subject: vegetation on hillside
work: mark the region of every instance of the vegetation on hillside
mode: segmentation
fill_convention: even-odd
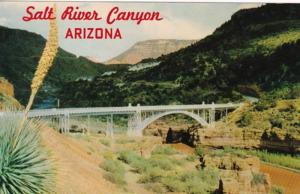
[[[278,88],[287,87],[292,87],[300,82],[300,57],[297,53],[300,49],[300,18],[298,14],[300,6],[288,4],[268,4],[261,7],[239,11],[233,15],[231,19],[220,27],[211,35],[182,50],[159,58],[159,65],[132,72],[123,69],[111,75],[97,76],[91,81],[78,81],[65,84],[60,94],[60,98],[65,106],[124,106],[130,103],[135,104],[139,103],[145,105],[168,104],[193,104],[205,102],[218,102],[241,101],[244,96],[261,97]],[[288,98],[296,98],[298,94]],[[66,93],[63,91],[71,91]]]
[[[248,155],[253,155],[259,157],[261,161],[267,162],[272,164],[281,166],[286,167],[291,169],[300,170],[300,156],[298,155],[293,156],[289,154],[278,153],[274,152],[269,152],[266,150],[255,150],[235,149],[236,148],[225,147],[224,149],[220,149],[209,152],[213,155],[223,156],[228,153],[236,155],[243,158],[244,157]]]
[[[176,192],[181,192],[190,194],[197,193],[211,193],[217,189],[218,185],[219,176],[217,170],[206,169],[200,170],[195,169],[186,171],[184,168],[185,162],[192,162],[194,161],[185,160],[185,158],[179,158],[183,155],[177,151],[173,148],[168,146],[157,146],[152,152],[150,158],[145,158],[137,154],[133,151],[124,150],[119,153],[118,159],[128,165],[132,167],[134,171],[140,175],[138,181],[140,183],[144,184],[146,188],[156,193]]]
[[[0,68],[0,75],[7,79],[14,85],[16,97],[22,104],[26,103],[29,97],[31,80],[32,79],[39,60],[42,54],[43,49],[47,41],[40,35],[22,30],[12,29],[0,26]],[[46,79],[46,83],[43,85],[42,89],[38,94],[38,101],[55,96],[55,92],[60,88],[61,84],[69,81],[73,81],[79,78],[89,78],[103,72],[106,68],[104,65],[93,62],[83,57],[78,57],[61,49],[59,49],[52,68],[50,70],[49,74]]]

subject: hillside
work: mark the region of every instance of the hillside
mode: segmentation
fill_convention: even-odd
[[[0,75],[7,79],[14,85],[16,98],[23,104],[27,102],[30,91],[30,83],[37,65],[46,41],[43,37],[37,34],[22,30],[12,29],[0,26]],[[103,64],[93,62],[83,57],[78,57],[60,48],[58,54],[55,60],[54,65],[47,76],[46,81],[38,96],[38,101],[43,97],[47,96],[47,99],[51,98],[60,87],[60,85],[68,81],[76,80],[79,77],[87,77],[94,76],[99,73],[103,72],[106,68]]]
[[[244,96],[260,97],[274,90],[286,91],[300,81],[300,57],[299,53],[300,47],[300,5],[290,4],[268,4],[261,7],[237,11],[230,20],[215,30],[213,34],[199,41],[188,47],[157,59],[158,65],[151,66],[137,71],[122,70],[107,76],[98,76],[92,82],[82,81],[70,83],[64,86],[65,90],[76,91],[75,94],[60,94],[66,106],[116,106],[140,103],[144,105],[167,104],[189,104],[207,102],[217,102],[242,101]],[[278,98],[283,99],[295,98],[299,97],[299,84],[292,95],[278,93]]]
[[[179,50],[180,49],[188,46],[197,41],[195,40],[186,40],[164,39],[159,39],[157,40],[149,40],[138,42],[135,44],[130,48],[124,52],[117,56],[104,63],[109,64],[135,64],[146,58],[152,58],[154,59],[163,55],[165,55]]]

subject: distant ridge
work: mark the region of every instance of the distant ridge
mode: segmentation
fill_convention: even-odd
[[[180,49],[188,46],[197,41],[198,40],[186,40],[166,39],[156,39],[152,40],[149,40],[137,42],[137,43],[127,50],[119,55],[105,62],[105,64],[135,64],[139,62],[143,59],[150,58],[156,58],[176,51]]]

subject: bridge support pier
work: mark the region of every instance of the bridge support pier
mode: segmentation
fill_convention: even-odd
[[[135,135],[133,134],[134,132],[134,127],[135,129],[134,122],[134,117],[132,116],[128,116],[128,122],[127,135],[130,136]]]
[[[137,105],[137,110],[134,116],[134,123],[136,136],[142,136],[142,131],[140,130],[140,126],[142,122],[142,118],[140,104]]]
[[[216,110],[215,112],[215,107],[212,107],[209,111],[209,126],[210,124],[213,128],[215,124],[215,114]],[[214,103],[213,104],[214,106]]]
[[[60,132],[62,133],[66,133],[69,132],[70,128],[70,120],[69,122],[70,117],[69,113],[64,113],[64,115],[62,117],[58,118]]]
[[[107,117],[107,124],[106,135],[112,138],[113,138],[113,134],[114,136],[113,131],[113,115],[109,116],[111,117]]]

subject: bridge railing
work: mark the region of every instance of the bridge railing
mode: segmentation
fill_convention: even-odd
[[[226,109],[224,108],[231,109],[236,108],[242,105],[241,103],[239,104],[228,103],[226,104],[206,104],[184,105],[167,105],[145,106],[141,106],[137,105],[137,106],[115,107],[97,107],[75,108],[67,108],[55,109],[57,108],[49,109],[34,109],[30,111],[28,116],[31,117],[38,117],[67,115],[71,114],[75,115],[78,114],[94,114],[92,113],[99,114],[133,114],[137,112],[138,111],[142,112],[161,111],[191,110],[208,109]],[[21,110],[18,112],[14,112],[14,114],[22,114]],[[7,112],[0,112],[0,116],[4,114]]]

